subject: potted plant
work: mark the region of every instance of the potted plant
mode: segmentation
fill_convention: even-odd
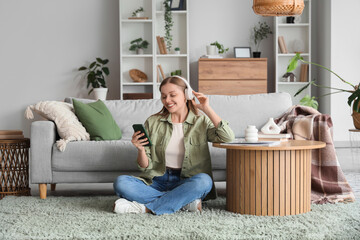
[[[207,47],[207,55],[215,55],[225,53],[229,50],[229,48],[225,48],[223,44],[221,44],[217,41],[216,41],[212,43],[208,46]]]
[[[181,48],[177,47],[174,49],[174,53],[179,55],[180,53],[180,49]]]
[[[261,53],[259,50],[260,44],[262,41],[263,40],[267,38],[269,34],[273,34],[272,33],[270,26],[265,22],[258,22],[259,26],[254,26],[253,29],[253,33],[251,37],[254,42],[255,46],[255,50],[253,53],[253,57],[256,58],[260,58],[261,54]]]
[[[96,61],[92,62],[89,66],[89,67],[82,66],[77,70],[82,71],[87,70],[86,74],[87,82],[87,88],[92,87],[88,93],[89,94],[93,91],[94,91],[95,99],[98,100],[96,99],[106,100],[107,91],[108,91],[106,84],[105,76],[107,76],[110,74],[109,69],[106,65],[109,61],[110,60],[106,59],[96,58]]]
[[[165,35],[164,38],[166,42],[166,46],[169,53],[172,47],[172,37],[171,33],[173,25],[172,13],[169,0],[166,0],[163,2],[164,10],[165,8],[164,17],[165,26],[164,24],[165,31]]]
[[[132,17],[141,17],[144,11],[143,7],[139,7],[139,8],[135,10],[132,14]]]
[[[132,44],[129,49],[131,51],[136,51],[137,54],[143,54],[144,52],[143,48],[144,49],[146,49],[148,47],[149,43],[145,40],[141,39],[143,38],[139,38],[134,40],[129,44]]]
[[[352,106],[353,111],[352,115],[355,128],[360,129],[360,91],[359,87],[360,83],[356,85],[351,84],[351,83],[346,81],[337,74],[331,70],[319,64],[311,62],[305,61],[300,55],[300,53],[296,53],[296,54],[291,60],[287,68],[287,72],[291,72],[296,68],[299,61],[307,64],[311,64],[319,67],[328,71],[333,74],[346,84],[351,87],[351,90],[347,89],[335,88],[327,86],[320,85],[315,82],[315,80],[311,81],[303,87],[297,91],[297,93],[293,96],[296,96],[311,85],[318,87],[332,89],[337,90],[337,91],[326,94],[319,97],[318,98],[322,97],[328,95],[338,93],[346,93],[350,94],[347,102],[350,107]],[[317,109],[318,104],[316,100],[317,98],[306,95],[300,102],[304,105],[313,107]]]

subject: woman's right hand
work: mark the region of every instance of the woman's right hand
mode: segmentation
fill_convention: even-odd
[[[144,133],[141,133],[141,131],[138,131],[133,134],[132,139],[131,141],[134,146],[140,151],[143,151],[144,149],[144,145],[147,145],[149,143],[147,138],[141,139],[140,139],[143,135],[144,137]]]

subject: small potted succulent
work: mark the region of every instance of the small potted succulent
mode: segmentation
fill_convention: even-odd
[[[148,47],[149,43],[145,40],[141,39],[143,38],[140,38],[136,39],[130,42],[131,45],[129,49],[131,51],[136,51],[136,54],[144,54],[144,49],[146,49]]]
[[[132,17],[142,17],[142,15],[144,12],[144,11],[143,7],[139,7],[139,8],[135,10],[132,14]]]
[[[181,48],[177,47],[174,49],[174,53],[178,55],[180,54],[180,49]]]
[[[88,67],[83,66],[78,69],[78,71],[82,71],[87,70],[86,74],[87,82],[87,88],[92,87],[88,93],[90,95],[91,92],[94,91],[95,99],[98,100],[96,99],[106,100],[107,91],[108,91],[106,84],[105,76],[107,76],[110,74],[109,69],[106,65],[109,61],[110,60],[106,59],[96,58],[96,61],[92,62]]]
[[[270,26],[265,22],[258,22],[259,26],[254,26],[253,29],[253,33],[251,37],[253,41],[255,46],[255,50],[253,53],[253,57],[256,58],[260,58],[261,54],[261,53],[259,50],[260,44],[262,41],[263,40],[267,38],[269,34],[273,34],[272,33]]]

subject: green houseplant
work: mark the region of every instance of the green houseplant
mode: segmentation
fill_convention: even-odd
[[[261,54],[261,53],[259,50],[260,44],[262,41],[263,40],[267,38],[269,34],[273,34],[272,33],[270,26],[265,22],[259,22],[258,25],[253,27],[253,33],[251,37],[253,41],[255,46],[255,50],[253,53],[253,57],[256,58],[260,58]]]
[[[219,54],[226,53],[229,49],[230,48],[225,48],[223,44],[221,44],[217,41],[214,42],[209,45],[212,46],[216,46],[217,50],[218,48],[218,52]]]
[[[110,61],[107,59],[102,59],[98,57],[98,58],[87,67],[83,66],[78,69],[78,71],[82,71],[87,70],[86,74],[87,82],[87,88],[92,87],[88,93],[89,94],[93,91],[98,92],[97,89],[102,89],[101,92],[105,92],[105,99],[106,97],[107,89],[105,77],[106,75],[107,77],[110,73],[109,69],[106,65]],[[102,98],[97,98],[100,99]]]
[[[165,34],[164,38],[166,42],[166,46],[169,53],[172,47],[172,37],[171,33],[173,25],[172,13],[169,0],[165,0],[163,3],[164,9],[165,9],[164,16],[165,25],[164,26],[165,30]]]
[[[354,122],[355,127],[360,130],[360,91],[359,87],[360,83],[356,85],[346,81],[336,73],[330,69],[323,66],[319,64],[307,61],[306,61],[301,57],[300,53],[296,53],[296,54],[291,60],[287,68],[287,72],[290,72],[296,69],[299,61],[306,64],[311,64],[321,68],[333,74],[344,83],[352,89],[344,89],[331,87],[317,84],[315,80],[311,81],[303,87],[298,90],[294,96],[296,96],[311,85],[318,87],[332,89],[336,91],[320,96],[321,97],[332,94],[339,93],[346,93],[350,94],[347,102],[350,107],[352,106],[353,114],[352,114]],[[317,105],[316,97],[311,98],[307,95],[301,100],[303,104],[309,106],[313,107],[317,109]]]
[[[140,38],[136,39],[130,42],[131,45],[129,49],[131,51],[136,51],[137,54],[143,54],[143,49],[146,49],[148,47],[149,43],[145,40],[141,39],[143,38]]]
[[[141,13],[145,12],[144,11],[143,7],[139,7],[139,8],[135,10],[132,14],[132,17],[140,17]]]

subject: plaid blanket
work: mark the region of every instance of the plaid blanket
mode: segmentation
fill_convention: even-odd
[[[311,201],[318,204],[342,202],[353,202],[355,199],[352,189],[346,180],[338,161],[334,145],[333,144],[333,124],[330,116],[326,114],[322,114],[313,108],[299,105],[294,105],[282,116],[274,120],[280,128],[282,133],[291,133],[294,139],[299,140],[312,140],[321,141],[326,143],[326,147],[321,149],[312,150],[311,185]]]

